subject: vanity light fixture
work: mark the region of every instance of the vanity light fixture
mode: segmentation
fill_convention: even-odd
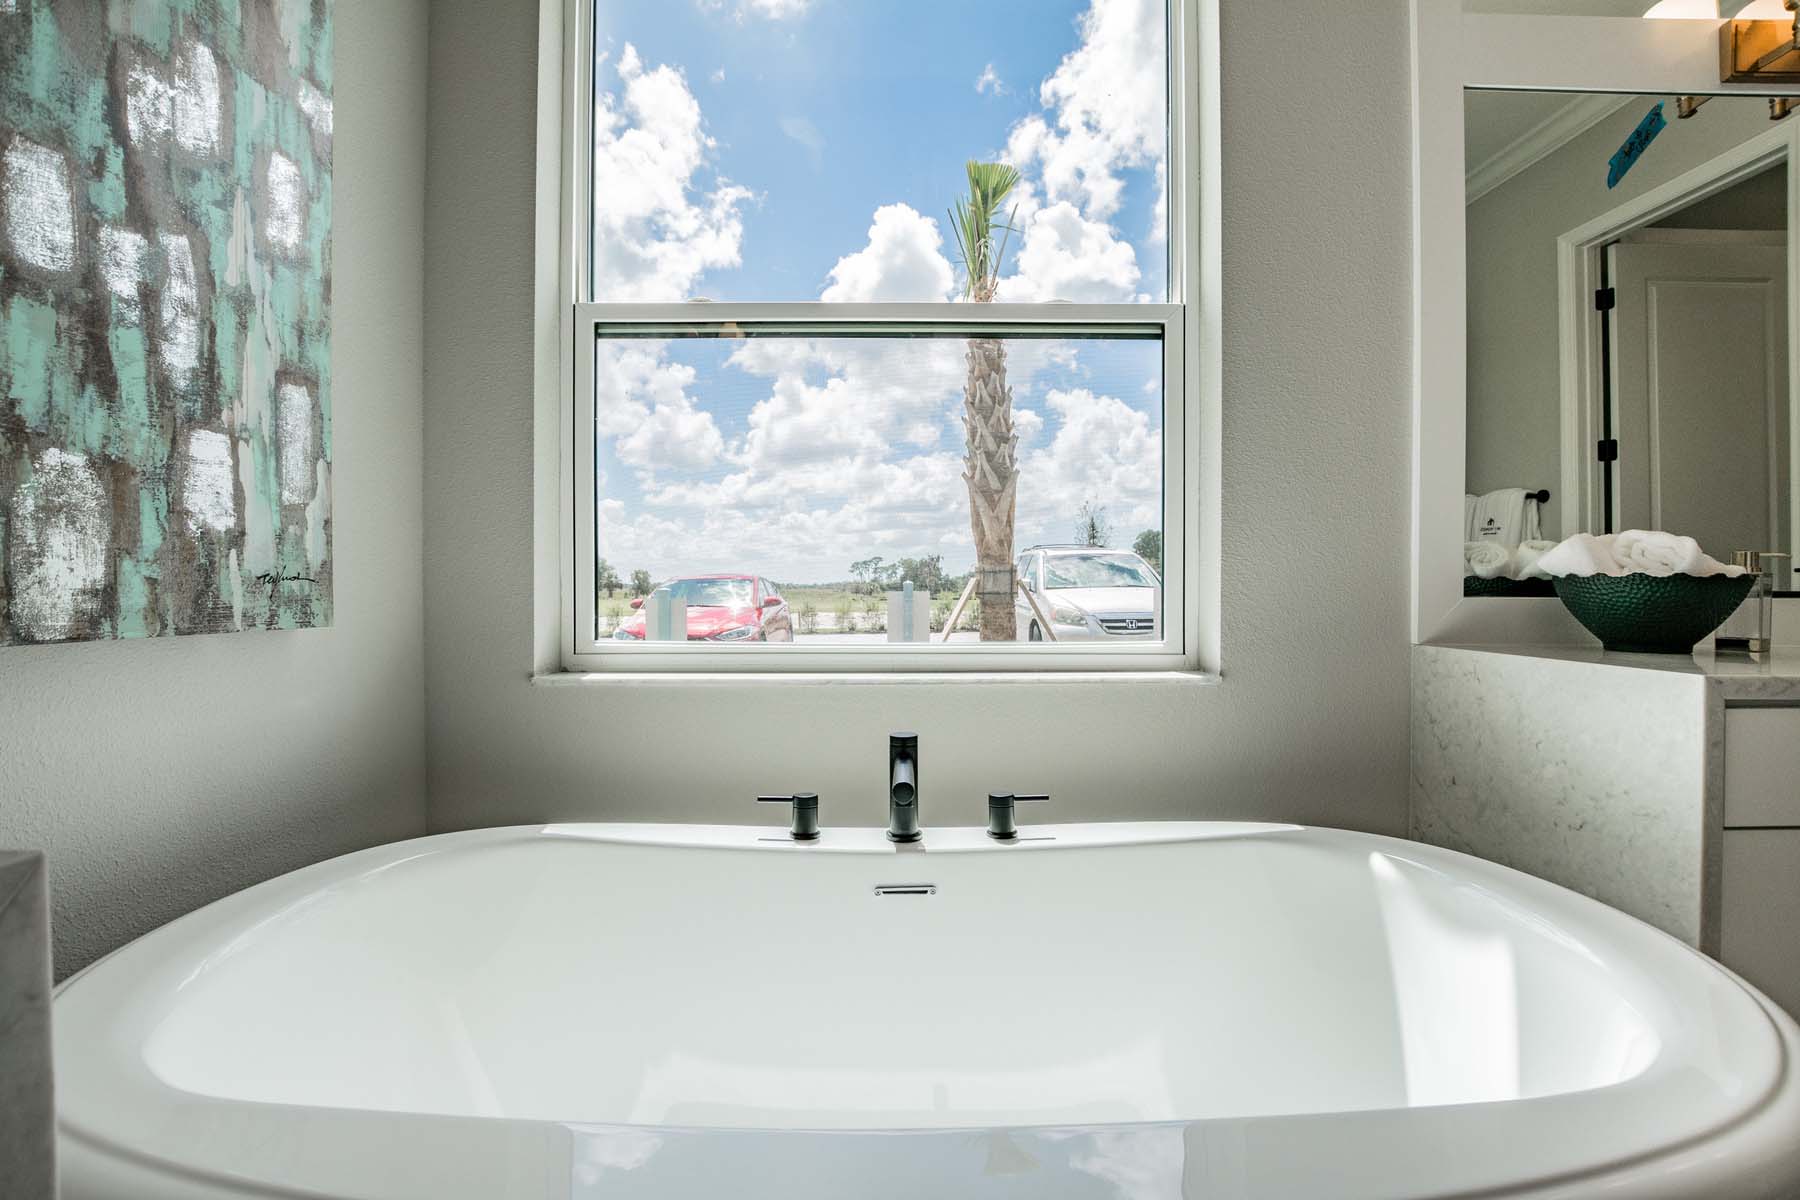
[[[1720,73],[1722,82],[1800,82],[1800,0],[1781,0],[1785,13],[1773,19],[1761,19],[1762,10],[1772,6],[1764,2],[1744,10],[1758,14],[1748,19],[1741,15],[1720,25]]]
[[[1783,0],[1750,0],[1749,4],[1740,0],[1665,0],[1659,0],[1642,14],[1647,19],[1716,19],[1728,17],[1744,20],[1782,20],[1786,15]]]

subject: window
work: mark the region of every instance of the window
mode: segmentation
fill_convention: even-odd
[[[576,668],[702,670],[1106,669],[1193,665],[1185,500],[1190,480],[1195,206],[1185,95],[1196,34],[1181,2],[1138,0],[577,0],[568,307],[570,418],[566,659]]]

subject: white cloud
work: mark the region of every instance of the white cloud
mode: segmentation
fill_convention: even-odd
[[[777,471],[845,452],[880,456],[897,445],[930,449],[955,425],[949,407],[961,393],[964,371],[962,344],[950,339],[837,339],[748,341],[733,354],[729,365],[772,380],[770,396],[751,409],[744,443],[734,453],[735,460],[757,471]],[[823,375],[823,383],[808,382]]]
[[[597,349],[596,376],[596,428],[601,435],[615,437],[614,450],[619,460],[651,477],[658,470],[700,470],[714,465],[724,453],[725,441],[712,415],[697,408],[687,390],[696,378],[692,367],[664,362],[660,345],[602,342]]]
[[[1166,155],[1158,158],[1155,168],[1157,187],[1151,234],[1152,242],[1158,244],[1166,243],[1168,232],[1169,205],[1168,168]]]
[[[996,298],[1005,301],[1127,302],[1134,298],[1141,278],[1133,246],[1119,238],[1110,224],[1085,218],[1072,203],[1061,201],[1020,218],[1025,234],[1014,259],[1015,273],[1002,279]]]
[[[887,448],[859,446],[800,460],[747,464],[716,479],[663,480],[643,492],[641,503],[602,502],[602,553],[621,569],[645,568],[659,578],[680,572],[743,570],[760,572],[790,583],[821,582],[848,577],[848,563],[875,553],[890,558],[939,552],[951,570],[967,570],[973,560],[959,446],[895,457]],[[1014,412],[1022,444],[1017,544],[1067,540],[1081,503],[1091,499],[1105,506],[1123,545],[1141,529],[1161,526],[1162,437],[1149,416],[1113,398],[1084,389],[1051,390],[1041,398],[1047,413],[1023,406]],[[1038,444],[1051,422],[1057,429],[1047,444]]]
[[[1031,175],[1032,182],[1021,188],[1016,222],[1023,232],[1015,262],[1016,274],[1003,281],[999,298],[1015,300],[1128,301],[1136,298],[1142,272],[1132,248],[1113,227],[1125,190],[1124,170],[1150,168],[1158,179],[1156,207],[1151,219],[1153,243],[1166,238],[1166,12],[1161,0],[1095,0],[1080,22],[1081,43],[1041,85],[1038,96],[1046,112],[1019,121],[1009,135],[1004,159]]]
[[[1045,422],[1043,416],[1034,410],[1015,407],[1013,414],[1014,428],[1021,447],[1029,447],[1036,439],[1043,429]]]
[[[989,62],[975,81],[974,88],[978,94],[984,94],[1003,95],[1008,93],[1008,89],[996,71],[993,63]]]
[[[1097,395],[1086,388],[1047,392],[1045,403],[1061,421],[1049,445],[1022,455],[1017,517],[1022,538],[1065,540],[1080,504],[1089,498],[1105,506],[1121,537],[1161,525],[1162,431],[1152,426],[1148,415],[1111,396]]]
[[[742,0],[739,9],[769,19],[785,19],[801,15],[810,7],[812,0]]]
[[[820,582],[848,578],[848,563],[871,554],[892,558],[940,552],[960,571],[973,556],[959,454],[945,452],[886,462],[864,455],[840,456],[773,474],[735,473],[715,482],[667,486],[645,495],[644,513],[633,516],[626,505],[602,506],[605,554],[613,563],[641,566],[660,578],[679,572],[754,570],[786,582]]]
[[[1107,218],[1117,210],[1123,188],[1117,169],[1152,165],[1165,154],[1167,122],[1166,55],[1166,7],[1163,0],[1096,0],[1080,20],[1081,43],[1041,85],[1039,95],[1049,119],[1033,116],[1017,125],[1008,141],[1008,160],[1021,167],[1037,164],[1049,200],[1075,200],[1090,218]]]
[[[770,20],[783,20],[798,17],[805,14],[811,6],[813,0],[738,0],[733,7],[734,18],[741,23],[752,17]],[[726,0],[697,0],[700,9],[710,12],[720,12],[726,8]]]
[[[840,259],[830,274],[831,281],[820,297],[826,302],[881,302],[942,301],[950,297],[954,284],[954,270],[942,251],[942,235],[937,223],[904,204],[892,204],[876,209],[865,248]]]
[[[709,269],[739,265],[744,227],[738,210],[753,194],[723,179],[703,194],[694,182],[715,142],[704,131],[703,115],[681,72],[667,65],[646,69],[634,45],[627,44],[616,68],[624,87],[623,98],[602,92],[596,106],[595,156],[596,290],[605,301],[677,301],[689,298],[697,278]]]
[[[815,169],[822,167],[825,142],[823,136],[814,124],[806,117],[790,116],[780,119],[779,126],[784,136],[800,145],[808,151]]]
[[[844,377],[831,378],[820,387],[808,386],[798,374],[784,374],[776,380],[771,395],[752,409],[742,455],[743,461],[764,469],[784,469],[796,463],[806,463],[856,452],[879,455],[884,448],[881,417]]]

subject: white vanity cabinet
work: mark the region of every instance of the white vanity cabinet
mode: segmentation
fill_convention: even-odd
[[[1781,705],[1746,707],[1727,706],[1724,715],[1724,791],[1718,958],[1793,1012],[1800,1012],[1800,707]]]
[[[1791,1011],[1800,1014],[1800,647],[1780,648],[1770,663],[1694,657],[1602,653],[1598,648],[1417,646],[1413,656],[1411,836],[1504,863],[1601,899],[1717,957]]]

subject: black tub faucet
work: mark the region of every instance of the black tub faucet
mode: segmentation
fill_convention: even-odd
[[[811,841],[819,839],[819,799],[817,793],[800,792],[789,795],[757,796],[758,802],[787,804],[791,806],[790,838],[795,841]]]
[[[1049,801],[1048,793],[1028,795],[1008,793],[988,793],[988,837],[998,841],[1008,842],[1018,840],[1015,805],[1019,803]]]
[[[889,755],[890,771],[890,799],[887,838],[897,843],[917,842],[921,837],[917,782],[918,736],[910,732],[897,732],[890,735]]]

